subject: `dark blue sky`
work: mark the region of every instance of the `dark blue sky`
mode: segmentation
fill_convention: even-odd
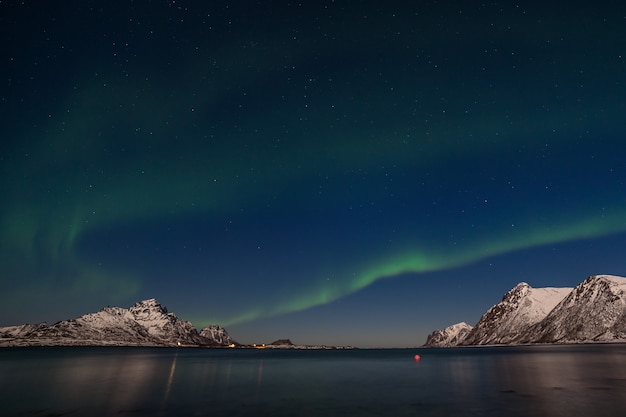
[[[246,344],[288,338],[297,343],[354,344],[360,346],[414,346],[423,343],[428,332],[463,320],[472,324],[520,280],[535,286],[574,286],[592,273],[626,274],[625,124],[626,102],[626,8],[608,2],[531,5],[468,4],[464,2],[310,2],[306,5],[284,2],[123,1],[115,3],[74,2],[0,3],[1,70],[0,221],[0,325],[66,319],[110,305],[128,306],[138,300],[153,297],[198,327],[213,323],[223,324],[235,339]]]

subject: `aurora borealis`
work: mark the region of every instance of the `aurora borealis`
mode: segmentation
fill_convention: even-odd
[[[0,3],[2,59],[0,174],[2,201],[0,208],[0,325],[62,320],[110,305],[126,306],[152,296],[197,327],[218,322],[243,344],[289,337],[296,343],[353,344],[363,346],[413,346],[423,343],[427,332],[460,321],[474,321],[520,280],[535,286],[573,286],[592,273],[626,275],[626,167],[624,163],[626,124],[626,8],[614,5],[571,3],[564,10],[549,2],[533,6],[426,2],[247,2],[139,1],[96,4],[92,2]]]

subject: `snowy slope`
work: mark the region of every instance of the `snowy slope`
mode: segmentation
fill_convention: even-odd
[[[149,299],[137,303],[128,309],[117,307],[107,307],[95,313],[86,314],[75,319],[61,321],[52,325],[45,324],[14,326],[0,328],[0,344],[29,345],[128,345],[151,346],[176,346],[180,345],[213,346],[224,345],[223,341],[215,339],[208,334],[200,335],[190,322],[179,319],[174,313],[168,313],[167,309],[154,299]]]
[[[428,336],[426,342],[422,347],[449,347],[456,346],[466,338],[468,333],[472,330],[473,327],[464,322],[462,322],[447,327],[442,330],[436,330]]]
[[[552,343],[626,342],[626,278],[612,275],[598,275],[589,277],[575,288],[533,288],[525,283],[521,283],[506,293],[501,301],[489,309],[462,341],[458,336],[458,345],[517,344]],[[426,345],[432,346],[448,346],[454,343],[445,341],[447,336],[453,331],[437,331],[430,335]]]
[[[557,304],[567,296],[572,288],[534,288],[526,283],[522,282],[505,294],[501,301],[486,312],[461,344],[468,345],[507,344],[515,341],[524,330],[544,319]]]
[[[626,340],[626,278],[608,275],[597,275],[588,278],[580,284],[550,312],[545,319],[525,331],[518,339],[518,343],[571,343],[593,341],[621,341]]]

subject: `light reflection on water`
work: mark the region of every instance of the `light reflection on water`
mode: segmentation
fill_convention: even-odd
[[[443,365],[448,375],[444,378],[450,382],[450,393],[455,399],[459,409],[481,410],[475,415],[484,415],[485,411],[497,416],[498,411],[506,410],[508,415],[581,416],[621,416],[626,408],[626,346],[622,345],[582,346],[544,346],[509,348],[473,348],[476,352],[452,357]]]
[[[622,416],[626,407],[626,345],[587,345],[494,348],[328,351],[284,351],[129,348],[7,348],[0,350],[0,403],[2,416],[186,416],[260,416],[443,416],[457,414],[469,416]],[[423,357],[419,363],[412,360],[416,351]]]

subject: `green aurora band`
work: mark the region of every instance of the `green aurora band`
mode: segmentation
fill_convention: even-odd
[[[512,134],[504,125],[461,119],[450,126],[443,117],[408,144],[394,135],[388,123],[372,134],[367,126],[343,132],[311,131],[308,135],[319,141],[304,147],[308,140],[282,141],[279,150],[270,143],[246,141],[229,132],[221,132],[222,138],[205,153],[182,141],[172,144],[171,137],[180,130],[185,135],[185,126],[196,123],[195,116],[187,115],[166,127],[153,122],[175,112],[176,104],[157,111],[145,102],[125,118],[135,122],[141,132],[159,132],[138,137],[127,127],[100,137],[98,132],[115,123],[120,102],[132,102],[140,86],[128,91],[120,88],[103,96],[99,82],[84,91],[82,101],[69,97],[65,106],[80,109],[68,116],[61,131],[58,122],[43,122],[43,127],[24,132],[21,139],[26,145],[10,147],[2,168],[3,200],[11,202],[0,208],[0,262],[16,276],[1,298],[9,304],[18,292],[29,293],[36,285],[41,292],[52,291],[61,281],[72,294],[108,292],[114,300],[132,296],[140,287],[140,272],[115,270],[79,259],[76,249],[77,241],[92,231],[139,219],[145,220],[199,213],[208,216],[233,212],[239,207],[261,206],[265,193],[282,196],[297,188],[300,180],[318,175],[318,167],[325,167],[331,175],[344,173],[347,169],[369,171],[385,163],[425,168],[475,158],[487,161],[500,155],[507,155],[515,144],[538,148],[542,147],[547,128],[540,119],[529,125],[523,122],[531,115],[521,115],[514,125],[526,127]],[[626,231],[626,212],[618,200],[615,207],[601,218],[588,212],[568,219],[554,214],[548,226],[520,220],[515,230],[498,229],[490,236],[475,236],[452,248],[426,244],[415,234],[416,245],[409,242],[364,265],[350,265],[330,283],[321,279],[272,307],[254,307],[249,311],[218,319],[224,326],[293,312],[328,303],[360,290],[379,280],[407,273],[421,273],[453,268],[494,256],[537,246],[608,235]],[[585,128],[572,122],[560,138]],[[167,93],[150,97],[153,103],[167,103]],[[270,127],[273,122],[266,113],[255,116]],[[552,139],[554,147],[565,145],[565,139]],[[425,127],[416,125],[404,129],[423,132]],[[495,108],[492,119],[505,120]],[[561,128],[566,122],[549,120]],[[498,130],[500,141],[490,140]],[[471,141],[464,132],[473,132]],[[88,101],[91,96],[101,100]]]
[[[219,322],[227,326],[299,311],[329,303],[358,291],[380,280],[408,273],[423,273],[451,269],[503,254],[539,246],[610,235],[626,231],[626,210],[616,210],[600,218],[580,218],[546,229],[530,229],[522,227],[526,232],[476,241],[463,250],[451,251],[443,249],[436,251],[420,249],[409,249],[400,254],[377,260],[369,265],[362,266],[359,273],[351,274],[348,279],[328,285],[323,284],[316,288],[311,288],[306,295],[296,296],[275,308],[250,310],[233,317],[226,317]]]
[[[314,166],[328,164],[335,170],[350,166],[366,168],[375,162],[371,152],[356,155],[356,160],[328,160],[321,154],[307,161],[308,154],[303,153],[281,169],[273,169],[267,161],[267,151],[243,161],[228,160],[207,163],[196,156],[183,168],[173,169],[164,155],[141,159],[132,158],[119,164],[115,172],[80,179],[69,174],[56,174],[57,161],[49,161],[40,148],[28,165],[10,167],[5,176],[5,197],[10,195],[14,201],[0,210],[0,260],[19,276],[36,277],[46,270],[42,290],[54,288],[60,280],[68,285],[72,293],[109,291],[115,300],[128,297],[139,290],[140,282],[137,271],[116,271],[78,259],[75,245],[80,236],[118,222],[161,218],[166,215],[180,216],[189,213],[227,213],[242,205],[254,205],[261,197],[261,190],[270,189],[283,193],[312,171]],[[422,273],[453,268],[494,256],[537,246],[608,235],[626,230],[626,211],[618,206],[601,217],[586,213],[568,219],[554,214],[551,222],[538,225],[530,221],[520,222],[515,229],[469,239],[466,244],[452,248],[408,243],[365,265],[351,265],[331,283],[320,279],[317,284],[309,285],[300,295],[292,294],[274,307],[257,307],[230,317],[219,318],[219,322],[228,325],[289,313],[328,303],[364,288],[379,280],[407,273]],[[406,163],[432,163],[434,150],[420,153],[407,162],[406,154],[400,159]],[[23,285],[17,280],[2,298],[8,303],[15,292],[26,291],[33,285]],[[263,177],[241,176],[242,166],[260,166]],[[297,175],[286,180],[286,173],[302,162],[303,169]],[[30,189],[21,178],[27,178],[38,184]],[[73,157],[63,163],[61,168],[78,161]],[[438,164],[447,157],[436,150]],[[401,149],[395,149],[393,154],[402,154]],[[202,177],[202,182],[188,180]],[[479,147],[475,145],[473,150],[478,153]]]

